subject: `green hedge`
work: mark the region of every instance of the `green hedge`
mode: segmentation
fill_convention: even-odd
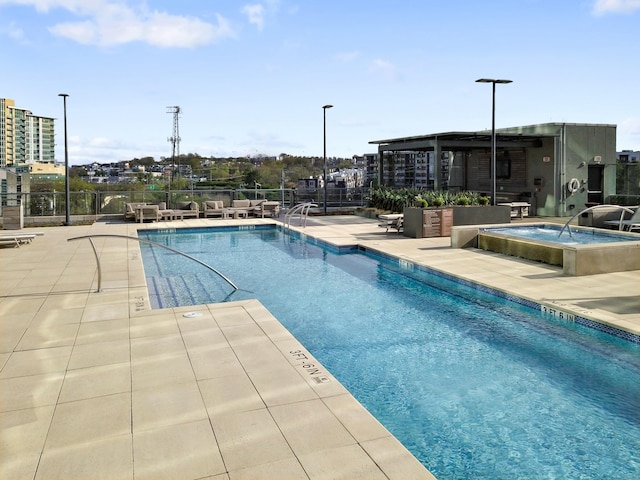
[[[432,207],[462,205],[489,205],[489,199],[474,192],[466,191],[460,192],[438,191],[430,191],[421,189],[407,188],[378,187],[372,189],[369,204],[370,207],[382,210],[396,212],[402,212],[405,207],[415,206],[426,207],[430,206]]]
[[[609,199],[608,203],[616,205],[627,206],[635,206],[640,204],[640,195],[611,195]]]

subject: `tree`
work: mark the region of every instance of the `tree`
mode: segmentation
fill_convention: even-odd
[[[250,187],[254,186],[257,183],[261,183],[260,178],[261,180],[261,176],[259,170],[255,168],[251,168],[251,169],[246,170],[244,176],[244,181],[247,186]]]
[[[85,177],[88,175],[86,167],[82,166],[73,166],[69,168],[69,172],[70,178],[75,177]]]

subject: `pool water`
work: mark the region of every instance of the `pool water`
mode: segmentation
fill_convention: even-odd
[[[248,231],[193,230],[173,233],[142,232],[138,235],[193,255],[224,273],[244,291],[235,292],[219,277],[191,261],[156,247],[141,245],[150,292],[157,307],[258,298],[310,352],[439,479],[640,478],[640,345],[584,327],[542,316],[534,310],[384,258],[362,253],[341,253],[268,228]]]
[[[628,236],[611,233],[599,232],[591,230],[571,230],[565,229],[561,234],[561,228],[556,226],[546,225],[542,226],[506,227],[501,227],[481,229],[482,232],[506,234],[533,240],[538,240],[565,245],[580,245],[623,242],[634,241],[640,241],[640,235],[636,236]]]

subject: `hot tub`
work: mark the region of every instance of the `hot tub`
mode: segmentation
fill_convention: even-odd
[[[455,227],[452,232],[451,245],[456,248],[475,247],[485,250],[561,266],[565,274],[575,276],[636,270],[640,270],[640,234],[582,227],[571,227],[571,234],[565,229],[560,236],[561,225],[540,223],[527,225]]]

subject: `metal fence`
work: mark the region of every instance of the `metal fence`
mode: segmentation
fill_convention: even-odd
[[[70,215],[97,216],[124,213],[126,203],[145,203],[156,204],[164,201],[169,209],[181,201],[196,201],[199,205],[208,200],[222,200],[225,205],[230,205],[234,199],[263,199],[280,202],[283,208],[289,208],[301,202],[313,202],[323,206],[324,195],[322,190],[311,191],[288,189],[237,189],[233,190],[180,190],[162,191],[156,190],[134,191],[91,191],[69,192]],[[64,216],[66,209],[66,192],[54,192],[2,194],[2,206],[22,204],[24,217],[37,217]],[[327,188],[327,204],[328,208],[364,206],[368,198],[368,188],[350,189]]]

